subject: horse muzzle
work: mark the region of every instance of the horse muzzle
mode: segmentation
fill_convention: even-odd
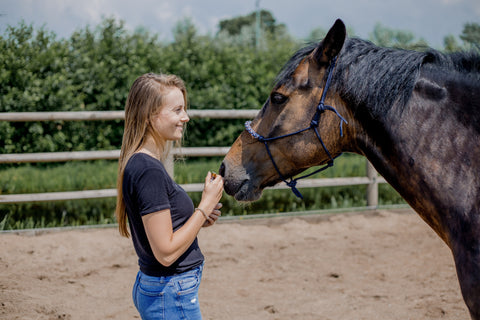
[[[224,191],[229,195],[234,197],[237,201],[250,202],[255,201],[259,199],[262,193],[262,188],[259,188],[258,185],[253,182],[251,178],[246,172],[243,167],[241,168],[234,168],[230,167],[226,161],[223,161],[219,169],[219,173],[224,179]]]

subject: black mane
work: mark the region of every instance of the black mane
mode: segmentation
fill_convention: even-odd
[[[331,87],[347,101],[359,106],[364,105],[369,107],[369,111],[374,118],[379,117],[390,109],[395,102],[402,107],[409,99],[414,88],[415,82],[422,66],[434,67],[440,70],[444,70],[444,76],[449,77],[456,73],[464,79],[470,79],[473,85],[478,87],[480,76],[480,55],[466,52],[447,54],[431,49],[424,52],[391,48],[379,47],[368,41],[354,38],[347,38],[337,62]],[[297,51],[285,65],[276,78],[276,87],[286,83],[291,77],[301,60],[315,49],[318,44],[311,44]]]
[[[399,49],[378,47],[370,42],[358,39],[347,39],[338,61],[333,83],[336,89],[344,99],[351,102],[355,105],[367,105],[374,119],[387,112],[396,101],[402,106],[409,100],[422,64],[430,57],[428,52],[421,52]]]

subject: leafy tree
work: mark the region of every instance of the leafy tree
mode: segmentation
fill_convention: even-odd
[[[452,35],[447,35],[444,39],[444,50],[447,52],[454,52],[464,50],[475,50],[480,51],[480,25],[476,23],[465,23],[462,33],[458,36],[462,40],[463,44],[459,44],[456,37]]]
[[[225,31],[230,35],[236,35],[240,34],[243,27],[248,26],[255,26],[256,22],[256,11],[244,16],[240,16],[230,19],[221,20],[219,23],[219,32]],[[285,24],[277,24],[276,20],[271,12],[267,10],[260,10],[260,27],[263,31],[275,34],[281,29],[285,28]]]
[[[465,23],[463,31],[460,37],[465,43],[479,50],[480,50],[480,24],[476,23]]]
[[[310,31],[309,35],[308,36],[305,40],[309,43],[314,43],[318,42],[322,39],[324,38],[328,31],[327,29],[321,27],[317,27]]]
[[[425,49],[428,45],[426,41],[422,39],[416,40],[414,34],[408,31],[396,30],[386,27],[379,23],[378,22],[375,26],[373,31],[369,38],[369,40],[376,44],[380,46],[387,47],[394,47],[406,49],[413,49],[418,50]]]
[[[244,38],[250,38],[249,42],[251,46],[256,46],[256,24],[257,14],[255,11],[250,14],[220,21],[219,26],[219,34],[225,33],[229,36],[241,36]],[[276,20],[271,12],[267,10],[260,10],[260,29],[262,34],[267,34],[267,36],[275,38],[276,36],[283,37],[287,32],[287,27],[283,24],[277,24]]]
[[[454,52],[462,50],[461,46],[458,43],[454,35],[449,35],[445,37],[443,42],[444,44],[444,51],[447,52]]]

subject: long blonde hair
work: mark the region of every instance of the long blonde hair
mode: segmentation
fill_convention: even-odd
[[[125,125],[121,150],[120,152],[117,182],[117,200],[115,213],[119,227],[119,231],[122,236],[129,237],[129,232],[127,226],[127,216],[122,187],[125,167],[131,156],[137,151],[143,147],[147,136],[152,136],[159,151],[161,151],[161,160],[164,161],[172,146],[172,142],[164,140],[154,129],[151,125],[153,116],[158,113],[164,102],[165,95],[173,88],[177,88],[181,90],[183,94],[186,108],[187,104],[187,94],[185,85],[182,79],[175,75],[158,74],[148,73],[137,78],[132,85],[128,95],[125,107]]]

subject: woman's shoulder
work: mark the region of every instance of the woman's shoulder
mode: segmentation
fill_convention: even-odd
[[[125,168],[125,171],[134,172],[156,171],[160,171],[166,174],[165,168],[162,162],[155,158],[145,153],[137,152],[132,155],[129,159]]]

